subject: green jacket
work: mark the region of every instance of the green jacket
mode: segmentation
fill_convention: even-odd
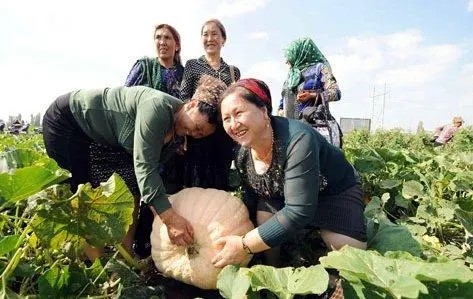
[[[160,160],[166,134],[173,129],[174,115],[183,102],[163,92],[142,86],[134,87],[122,87],[93,90],[79,90],[71,93],[70,100],[70,109],[77,123],[90,138],[98,143],[116,147],[121,147],[133,155],[135,173],[142,198],[145,202],[153,205],[159,214],[171,207],[168,197],[158,170]]]

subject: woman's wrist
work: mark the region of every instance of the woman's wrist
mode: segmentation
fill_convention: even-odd
[[[246,234],[242,236],[241,239],[242,248],[249,254],[254,254],[254,253],[246,243],[245,239],[246,235]]]

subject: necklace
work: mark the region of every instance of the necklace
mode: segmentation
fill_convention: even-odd
[[[262,156],[261,157],[253,150],[252,149],[253,157],[254,159],[262,162],[266,164],[269,164],[271,160],[272,156],[273,149],[274,143],[274,137],[272,127],[270,127],[271,141],[269,150]]]

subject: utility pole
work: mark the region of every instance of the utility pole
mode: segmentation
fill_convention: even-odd
[[[370,97],[372,100],[372,104],[371,119],[373,127],[375,126],[374,124],[375,118],[377,123],[379,123],[381,128],[383,128],[384,124],[384,113],[385,109],[386,95],[390,95],[387,89],[387,83],[385,82],[384,86],[384,90],[382,93],[376,94],[376,86],[373,86],[373,92],[371,96]],[[380,97],[382,97],[381,108],[379,112],[375,114],[375,107],[376,99]]]

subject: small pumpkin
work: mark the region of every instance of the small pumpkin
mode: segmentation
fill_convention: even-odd
[[[169,198],[174,210],[189,221],[194,230],[194,244],[187,247],[174,245],[170,241],[166,226],[157,216],[154,220],[151,236],[151,256],[158,270],[166,276],[198,287],[202,289],[216,289],[217,276],[222,269],[214,267],[211,261],[219,249],[214,247],[213,242],[222,236],[231,235],[243,235],[254,228],[249,218],[248,210],[240,199],[225,191],[210,188],[206,189],[197,187],[183,189]],[[250,255],[242,266],[246,266],[251,259]]]

